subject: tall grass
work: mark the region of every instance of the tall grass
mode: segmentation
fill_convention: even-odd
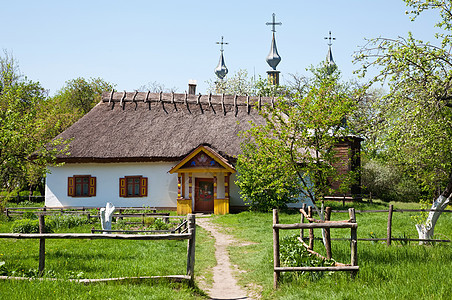
[[[313,299],[452,299],[452,279],[450,275],[452,268],[452,247],[450,243],[437,244],[432,246],[420,246],[414,242],[404,245],[395,242],[389,247],[380,242],[358,242],[358,262],[360,269],[357,278],[351,279],[348,273],[333,273],[315,280],[310,276],[300,276],[295,280],[283,273],[280,288],[273,291],[272,218],[271,213],[260,213],[244,212],[240,214],[216,217],[215,222],[224,226],[237,238],[254,242],[247,246],[230,246],[231,260],[246,272],[240,273],[240,283],[258,286],[263,299],[299,299],[304,297]],[[382,238],[386,237],[387,213],[363,213],[357,214],[358,238],[368,238],[371,233]],[[416,238],[415,221],[411,217],[414,213],[393,213],[393,238],[403,234]],[[333,258],[340,262],[350,263],[350,246],[348,241],[332,241]],[[443,214],[439,220],[435,231],[438,236],[452,238],[452,214]],[[280,223],[297,223],[300,219],[299,213],[280,213]],[[350,229],[331,229],[332,237],[349,237]],[[359,204],[358,209],[377,209],[388,208],[383,203],[375,204]],[[348,214],[332,214],[332,220],[348,220]],[[316,241],[314,250],[324,254],[324,248],[321,241]],[[281,236],[299,234],[295,229],[280,231]],[[321,237],[321,231],[315,231],[316,236]]]

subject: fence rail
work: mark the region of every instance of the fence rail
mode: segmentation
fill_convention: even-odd
[[[273,209],[273,254],[274,264],[273,268],[274,272],[274,288],[277,289],[281,271],[282,272],[306,271],[310,272],[327,271],[346,271],[351,272],[351,276],[354,277],[359,269],[357,262],[357,225],[353,207],[349,210],[350,220],[344,221],[330,221],[331,208],[327,207],[325,214],[325,221],[316,220],[312,218],[312,207],[308,208],[307,214],[305,210],[306,205],[303,205],[301,211],[301,219],[300,223],[290,224],[279,224],[278,209]],[[306,249],[309,252],[323,259],[332,259],[331,248],[330,228],[350,228],[351,232],[350,242],[351,252],[350,250],[351,262],[349,266],[341,263],[336,263],[335,266],[327,267],[280,267],[280,253],[279,230],[287,230],[300,229],[300,235],[298,239]],[[314,238],[314,228],[320,228],[325,230],[325,246],[327,254],[326,258],[313,250]],[[304,242],[304,229],[309,229],[309,244]],[[306,218],[311,223],[303,223]]]
[[[48,233],[44,233],[45,225],[44,216],[42,213],[39,217],[39,229],[40,233],[34,234],[8,233],[0,233],[0,239],[40,239],[39,262],[39,274],[43,274],[45,263],[45,239],[99,239],[132,240],[178,240],[187,239],[187,270],[186,275],[171,275],[169,278],[174,276],[182,278],[189,278],[193,282],[194,275],[195,253],[196,224],[195,215],[191,214],[187,215],[186,219],[187,229],[188,233],[178,233],[156,234],[149,235],[137,234],[106,234],[84,233],[60,233],[56,234]],[[99,279],[105,281],[112,280],[111,278],[109,279]],[[103,230],[103,232],[108,233],[108,231]]]
[[[386,241],[386,243],[389,247],[392,243],[392,241],[404,241],[408,242],[412,241],[423,242],[452,242],[451,240],[445,239],[430,239],[408,238],[396,238],[392,237],[392,229],[393,225],[392,224],[393,214],[397,212],[397,213],[410,212],[433,212],[437,210],[431,209],[394,209],[393,205],[389,205],[389,208],[386,210],[358,210],[354,212],[359,213],[388,213],[387,226],[387,231],[386,238],[360,238],[357,240],[364,241]],[[332,210],[332,212],[337,213],[346,213],[349,211],[343,210]],[[452,210],[443,210],[442,213],[451,213]],[[336,238],[333,240],[348,240],[346,239]]]

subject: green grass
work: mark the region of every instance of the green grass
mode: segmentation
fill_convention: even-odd
[[[68,278],[105,278],[186,274],[187,240],[137,241],[113,240],[96,240],[78,239],[76,240],[46,240],[46,271],[50,271],[55,278],[62,279],[57,282],[49,281],[0,281],[0,299],[96,299],[105,298],[118,299],[122,298],[133,299],[206,299],[206,294],[196,286],[192,287],[187,283],[171,283],[164,280],[139,283],[117,283],[84,285],[67,281]],[[5,267],[10,271],[15,270],[19,273],[38,268],[39,240],[24,240],[2,239],[0,243],[0,261],[6,261]],[[197,233],[195,277],[211,278],[209,271],[215,264],[213,240],[202,228],[198,228]],[[89,224],[68,229],[60,229],[55,232],[81,232],[88,233],[93,225]],[[0,232],[10,232],[11,221],[6,222],[4,217],[0,225]],[[97,223],[94,227],[101,227]]]
[[[245,246],[231,245],[229,249],[232,263],[244,271],[238,274],[240,284],[255,287],[263,299],[446,299],[452,298],[452,279],[449,275],[452,268],[452,245],[444,243],[431,246],[419,246],[415,241],[405,246],[393,241],[393,246],[387,247],[384,242],[358,242],[358,263],[361,271],[353,281],[348,274],[339,272],[314,280],[307,276],[300,276],[295,280],[283,274],[279,289],[273,291],[272,217],[271,213],[244,212],[239,214],[216,216],[212,219],[238,240],[254,242]],[[128,241],[106,240],[46,240],[46,270],[52,270],[60,281],[0,281],[0,299],[207,299],[206,295],[196,286],[192,287],[184,283],[171,283],[164,281],[131,282],[83,285],[65,280],[82,272],[82,278],[97,278],[186,274],[186,241]],[[8,269],[22,270],[37,269],[39,240],[0,240],[0,261],[5,261]],[[212,281],[211,269],[216,263],[214,255],[214,241],[207,231],[197,227],[195,275],[197,280],[201,279],[209,285]],[[357,213],[358,237],[367,238],[372,234],[380,238],[386,238],[387,213]],[[417,238],[413,216],[418,213],[395,213],[393,217],[393,237],[404,235]],[[332,241],[333,258],[342,263],[350,263],[350,249],[348,241]],[[452,214],[446,213],[439,218],[435,232],[438,238],[452,238]],[[387,209],[388,204],[380,202],[355,204],[335,202],[330,204],[335,209],[346,209],[353,205],[357,210],[372,209]],[[298,212],[280,213],[280,223],[296,223],[301,219]],[[60,229],[56,232],[89,232],[93,225],[89,224],[69,229]],[[351,230],[341,229],[332,229],[332,237],[348,237]],[[0,232],[9,232],[12,222],[0,217]],[[417,204],[393,203],[396,208],[417,208]],[[332,220],[348,219],[347,213],[333,214]],[[325,253],[320,241],[315,241],[315,251]],[[297,234],[296,230],[281,231],[281,236]],[[320,231],[315,230],[315,235],[320,237]]]
[[[283,274],[279,290],[273,290],[272,218],[271,213],[260,213],[244,212],[239,214],[215,217],[215,222],[224,226],[235,238],[255,242],[251,245],[239,247],[233,246],[229,247],[232,263],[247,272],[240,273],[239,282],[243,285],[251,283],[258,287],[264,299],[299,299],[304,297],[312,299],[452,299],[452,278],[448,275],[452,269],[452,245],[448,243],[437,244],[433,246],[420,246],[415,242],[403,246],[399,243],[393,242],[393,246],[387,247],[385,243],[377,242],[358,242],[358,262],[360,269],[358,276],[352,280],[349,274],[338,272],[313,281],[310,276],[300,276],[296,281]],[[356,216],[358,224],[358,238],[368,238],[371,232],[382,238],[386,238],[387,213],[363,213]],[[417,213],[393,213],[393,238],[403,234],[417,238],[412,215]],[[332,241],[333,258],[340,262],[350,263],[350,247],[348,241]],[[435,231],[437,236],[443,238],[452,238],[452,214],[446,213],[440,217]],[[280,213],[280,223],[298,223],[301,217],[296,213]],[[357,209],[387,209],[387,204],[381,203],[371,204],[362,203],[357,205]],[[342,229],[331,229],[332,237],[348,237],[351,230]],[[348,220],[348,214],[333,214],[332,220]],[[325,254],[321,241],[316,241],[314,250]],[[417,208],[415,204],[396,204],[394,208]],[[281,236],[299,234],[298,230],[281,231]],[[335,209],[342,209],[342,204],[336,203]],[[316,230],[314,234],[320,238],[321,232]]]

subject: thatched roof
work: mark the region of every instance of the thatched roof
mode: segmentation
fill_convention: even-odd
[[[71,140],[69,146],[69,156],[60,155],[57,160],[69,162],[134,161],[177,161],[183,158],[200,145],[207,145],[229,160],[236,156],[240,153],[240,140],[238,133],[250,128],[249,120],[259,124],[265,122],[258,112],[260,104],[273,104],[273,98],[236,96],[169,94],[163,94],[143,92],[137,93],[107,92],[103,94],[102,101],[78,121],[56,137],[65,140]]]

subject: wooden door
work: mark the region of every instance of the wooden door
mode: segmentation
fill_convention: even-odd
[[[197,212],[207,212],[212,213],[214,210],[214,185],[213,178],[195,178],[195,206],[194,210]]]

